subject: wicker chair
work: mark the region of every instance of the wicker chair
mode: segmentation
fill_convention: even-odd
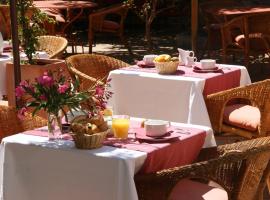
[[[11,38],[11,30],[10,19],[9,6],[7,5],[0,5],[0,21],[1,25],[0,27],[0,31],[2,34],[4,39],[6,39],[6,40]]]
[[[262,55],[266,54],[270,55],[270,34],[269,27],[270,13],[259,13],[257,14],[243,15],[239,17],[233,19],[223,24],[221,29],[222,39],[223,61],[226,64],[228,55],[233,54],[233,55],[238,54],[244,56],[244,62],[247,67],[250,63],[250,56],[256,57]]]
[[[101,81],[104,79],[106,79],[109,74],[110,71],[116,69],[126,67],[130,65],[126,63],[117,59],[107,56],[103,55],[91,54],[80,54],[78,55],[74,55],[67,58],[66,61],[69,70],[71,75],[74,80],[78,79],[80,82],[80,90],[88,90],[97,80]]]
[[[98,10],[93,13],[92,12],[89,16],[89,28],[88,32],[89,48],[89,53],[92,53],[92,48],[94,37],[97,33],[105,33],[116,36],[120,38],[122,43],[124,43],[127,47],[127,44],[124,37],[124,22],[128,11],[128,7],[124,4],[118,4]],[[113,17],[117,16],[117,20],[110,20],[106,18],[109,16],[113,16]],[[130,51],[129,46],[128,49]]]
[[[205,99],[211,123],[215,133],[221,133],[223,132],[235,134],[247,138],[259,137],[268,135],[270,131],[270,79],[258,82],[257,82],[247,86],[239,87],[209,95]],[[258,122],[256,129],[248,129],[244,127],[234,123],[228,122],[225,115],[232,114],[229,110],[234,109],[231,111],[235,112],[234,108],[243,109],[242,105],[248,104],[253,107],[247,106],[247,108],[255,110],[257,114],[253,115],[249,115],[245,110],[242,110],[246,116],[240,115],[236,116],[236,121],[239,118],[254,117],[253,120]],[[230,115],[231,119],[228,120],[235,120],[235,116]],[[231,102],[233,101],[241,101],[239,102]],[[236,105],[242,106],[240,107]]]
[[[213,13],[208,11],[214,8],[225,8],[238,7],[242,5],[242,0],[234,1],[236,0],[218,0],[220,1],[212,0],[202,0],[204,1],[200,1],[199,7],[201,15],[204,20],[204,27],[203,27],[207,33],[207,37],[206,44],[205,44],[208,55],[211,51],[218,50],[222,47],[221,34],[221,29],[222,25],[224,22],[224,18],[219,16],[213,15]]]
[[[14,134],[40,127],[45,126],[47,125],[47,121],[44,119],[38,116],[32,117],[31,113],[27,113],[26,117],[22,120],[19,119],[17,115],[17,111],[14,107],[4,106],[0,105],[0,141],[4,137]]]
[[[263,191],[265,187],[270,167],[268,162],[270,154],[270,137],[263,137],[257,139],[220,146],[217,149],[217,157],[204,161],[180,167],[177,167],[149,174],[139,174],[135,175],[135,181],[138,194],[140,200],[150,200],[154,199],[163,200],[188,199],[197,200],[219,200],[223,199],[238,200],[262,200],[263,196]],[[201,182],[204,180],[211,180],[218,184],[223,188],[211,187]],[[200,179],[200,182],[192,180],[188,178],[195,178]],[[209,197],[212,192],[216,192],[214,196]],[[226,196],[223,198],[224,192]]]
[[[66,49],[68,43],[66,39],[62,37],[56,36],[39,36],[38,39],[38,45],[37,50],[42,51],[44,51],[49,54],[49,58],[61,58],[61,57],[63,53]]]

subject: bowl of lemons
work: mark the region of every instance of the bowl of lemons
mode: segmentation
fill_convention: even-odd
[[[161,54],[154,59],[154,63],[158,73],[161,74],[171,74],[176,73],[179,62],[178,57],[171,57],[170,55],[166,54]]]

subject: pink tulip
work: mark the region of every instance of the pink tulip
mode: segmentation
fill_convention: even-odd
[[[15,94],[17,98],[21,98],[25,93],[25,91],[23,87],[22,86],[18,86],[17,88],[16,86],[15,93]]]
[[[48,100],[47,99],[47,97],[43,94],[42,96],[41,94],[39,98],[44,101]]]
[[[64,93],[68,90],[69,86],[65,84],[63,85],[59,85],[58,91],[61,95],[62,94]]]
[[[44,75],[37,78],[37,82],[42,85],[46,87],[51,87],[54,83],[53,77],[48,75],[45,71]]]
[[[19,110],[17,115],[20,120],[23,120],[25,116],[26,111],[27,111],[26,107],[24,107]]]

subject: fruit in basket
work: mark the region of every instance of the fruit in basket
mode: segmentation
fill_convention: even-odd
[[[171,60],[171,56],[167,54],[162,54],[158,56],[153,60],[156,62],[169,62]]]

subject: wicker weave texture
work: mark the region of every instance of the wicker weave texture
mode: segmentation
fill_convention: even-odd
[[[115,69],[121,68],[129,66],[130,65],[120,60],[107,56],[103,55],[91,54],[77,54],[79,55],[74,55],[67,58],[66,61],[67,65],[72,77],[75,79],[78,78],[80,82],[80,89],[83,90],[88,90],[92,86],[95,81],[99,80],[103,80],[107,78],[109,74],[109,72]]]
[[[234,200],[259,200],[262,196],[262,189],[265,185],[266,178],[269,173],[269,167],[268,163],[270,155],[270,137],[264,137],[260,138],[217,147],[217,157],[209,160],[188,165],[164,170],[154,173],[143,175],[139,174],[135,176],[135,181],[139,198],[141,200],[155,199],[164,200],[168,198],[173,188],[181,179],[188,178],[199,178],[214,181],[223,187],[228,192],[229,199]]]
[[[209,95],[205,99],[208,111],[212,126],[215,132],[220,133],[224,131],[233,133],[249,138],[253,137],[266,136],[270,131],[270,79],[258,82],[257,82],[250,85],[236,88]],[[257,107],[260,111],[261,115],[260,124],[257,132],[249,132],[239,128],[223,124],[223,115],[226,104],[233,99],[245,99],[249,101],[251,105]]]
[[[42,118],[38,116],[32,117],[31,113],[27,113],[26,117],[22,120],[19,119],[17,115],[17,111],[15,108],[7,106],[1,106],[0,104],[0,140],[4,137],[14,134],[40,127],[45,126],[47,125],[47,121]]]
[[[39,44],[37,49],[40,51],[45,51],[49,56],[49,58],[61,58],[62,55],[65,50],[66,50],[68,42],[64,37],[56,36],[51,36],[48,35],[44,36],[39,36],[38,39],[38,44]]]

